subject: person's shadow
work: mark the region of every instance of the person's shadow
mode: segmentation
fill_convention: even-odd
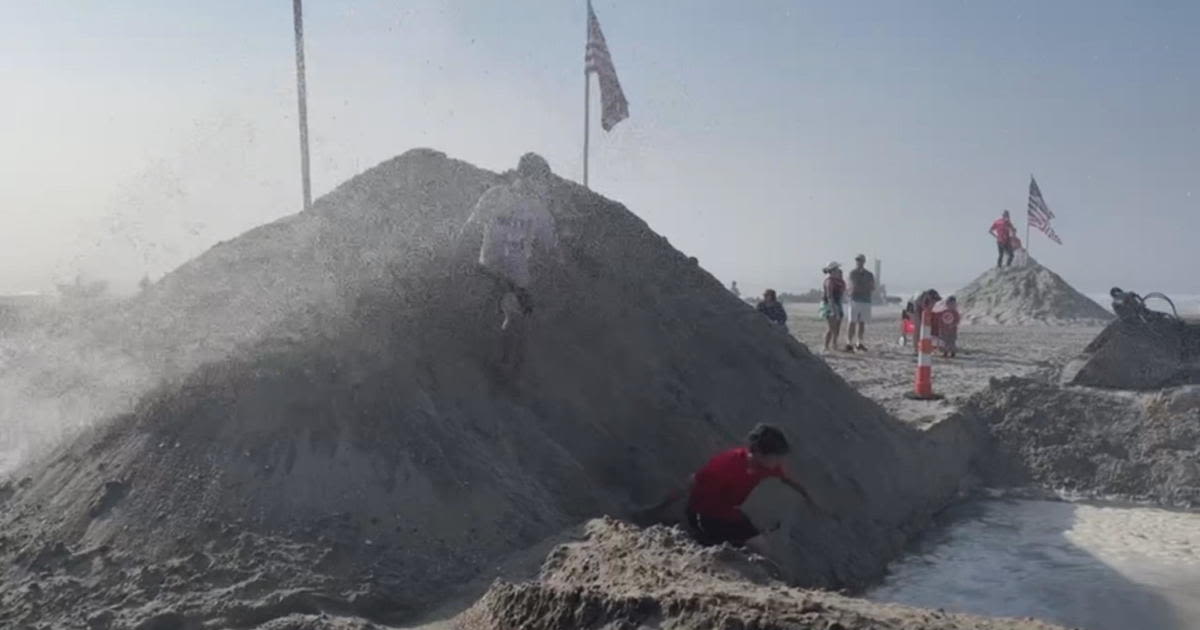
[[[945,515],[948,521],[916,542],[907,556],[893,562],[883,583],[865,593],[870,599],[988,616],[1027,617],[1090,630],[1171,630],[1197,627],[1200,617],[1180,614],[1182,608],[1200,608],[1200,601],[1180,604],[1200,587],[1200,568],[1190,576],[1167,575],[1148,566],[1138,567],[1136,580],[1098,557],[1079,543],[1096,531],[1104,534],[1091,544],[1125,543],[1130,531],[1119,526],[1080,528],[1079,512],[1088,507],[1062,502],[1005,500],[976,502],[954,508]],[[1167,591],[1180,594],[1174,603],[1162,594]]]

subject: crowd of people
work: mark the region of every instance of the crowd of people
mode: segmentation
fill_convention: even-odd
[[[822,268],[823,279],[819,315],[827,325],[823,347],[826,352],[866,352],[866,324],[871,321],[873,304],[876,298],[877,286],[875,276],[865,267],[866,255],[860,254],[855,257],[855,267],[844,276],[840,263],[832,261]],[[930,311],[932,318],[927,331],[944,357],[956,357],[958,329],[961,319],[956,298],[952,295],[944,299],[935,290],[929,289],[914,296],[907,303],[901,313],[899,345],[912,345],[914,353],[919,351],[923,312]],[[1029,260],[1008,210],[1003,210],[1001,217],[992,222],[988,232],[995,240],[998,252],[996,268],[1012,267],[1015,258],[1020,266]],[[774,289],[767,289],[756,307],[774,324],[787,327],[787,314]],[[841,343],[841,331],[845,324],[847,341]]]

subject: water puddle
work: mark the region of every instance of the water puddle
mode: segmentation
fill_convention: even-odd
[[[1028,500],[981,501],[954,509],[951,524],[924,537],[908,555],[893,563],[884,582],[867,593],[868,599],[995,616],[1032,617],[1093,630],[1127,630],[1135,628],[1162,630],[1200,629],[1200,514],[1135,507],[1120,507]]]

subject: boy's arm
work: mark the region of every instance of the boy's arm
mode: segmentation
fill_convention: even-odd
[[[785,484],[800,494],[812,508],[833,518],[838,518],[832,512],[816,503],[804,487],[785,469],[780,476],[780,480]]]

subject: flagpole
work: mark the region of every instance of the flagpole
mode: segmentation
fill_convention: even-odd
[[[589,188],[588,179],[589,143],[590,127],[589,123],[590,117],[590,74],[585,62],[585,93],[584,124],[583,159],[583,184],[585,188]],[[588,11],[588,17],[585,17],[585,48],[590,39],[590,17],[591,11],[590,0],[586,3]]]
[[[1026,250],[1027,256],[1031,255],[1030,252],[1030,247],[1031,243],[1030,238],[1030,224],[1027,210],[1027,230],[1026,237],[1024,245]]]
[[[299,130],[303,200],[305,211],[311,208],[310,160],[309,155],[306,95],[305,66],[303,40],[302,0],[293,0],[297,82]]]

